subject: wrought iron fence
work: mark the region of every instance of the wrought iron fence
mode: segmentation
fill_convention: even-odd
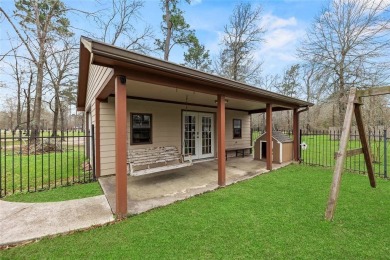
[[[308,147],[304,150],[301,146],[301,160],[304,164],[328,167],[333,167],[335,164],[334,153],[338,151],[341,135],[341,131],[305,131],[301,130],[300,135],[301,143],[305,143]],[[386,130],[368,131],[367,135],[370,147],[374,171],[377,176],[387,178],[390,160],[390,155],[388,151],[390,139]],[[344,170],[354,172],[365,174],[367,171],[363,154],[359,154],[353,156],[347,157],[344,164]],[[350,138],[347,149],[350,150],[361,148],[361,144],[358,131],[354,130],[350,132]]]
[[[310,131],[300,130],[299,137],[299,143],[301,144],[300,155],[301,163],[315,166],[334,167],[335,163],[334,154],[338,151],[341,135],[341,131],[337,130],[321,131]],[[388,151],[390,143],[390,134],[385,130],[378,130],[376,131],[369,131],[367,132],[369,144],[371,148],[372,158],[374,171],[377,176],[387,178],[390,161],[390,154]],[[344,170],[347,171],[365,174],[367,171],[363,154],[358,154],[358,155],[347,157],[344,164]],[[353,129],[350,134],[350,139],[348,143],[348,150],[361,148],[361,144],[358,131]],[[255,140],[265,133],[263,130],[253,128],[251,129],[252,139],[252,146]],[[294,133],[290,130],[278,130],[292,138]]]
[[[59,132],[55,134],[51,131],[42,130],[33,137],[31,135],[31,131],[23,130],[9,131],[11,130],[0,130],[0,198],[18,192],[33,192],[57,187],[70,185],[76,183],[87,183],[95,180],[94,163],[94,132],[93,125],[91,131],[85,132],[74,130],[70,130]]]

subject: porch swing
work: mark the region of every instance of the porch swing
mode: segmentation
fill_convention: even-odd
[[[128,151],[128,160],[129,172],[130,176],[141,176],[156,173],[187,167],[193,165],[191,155],[188,155],[189,160],[187,161],[184,160],[184,155],[180,153],[176,146],[165,146],[161,147],[152,147],[136,149],[132,149]],[[187,110],[188,97],[186,94],[186,108]]]

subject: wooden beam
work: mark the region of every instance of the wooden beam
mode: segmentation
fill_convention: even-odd
[[[218,107],[216,106],[206,105],[202,104],[187,102],[176,101],[159,99],[151,98],[140,97],[134,96],[127,96],[127,99],[138,100],[163,103],[171,104],[175,104],[189,106],[194,106],[210,108],[216,109]],[[249,114],[249,110],[239,109],[233,108],[229,108],[225,106],[226,111],[227,110],[236,111],[245,112]],[[111,94],[110,97],[115,97],[115,94]]]
[[[119,66],[114,68],[116,74],[126,75],[127,79],[137,81],[169,87],[198,92],[213,95],[217,95],[222,93],[227,97],[265,103],[271,102],[280,106],[293,108],[299,106],[299,102],[295,103],[288,102],[287,100],[281,100],[275,97],[271,97],[263,94],[257,93],[255,89],[250,95],[248,92],[229,86],[218,84],[214,82],[204,82],[199,79],[195,79],[183,76],[149,68],[142,68],[135,66],[126,68]]]
[[[358,90],[356,95],[358,96],[356,97],[365,97],[372,96],[383,95],[390,94],[390,86],[386,86],[382,87],[374,87],[363,90]]]
[[[299,139],[299,116],[298,109],[294,109],[293,112],[293,151],[294,161],[299,161]]]
[[[292,110],[292,108],[281,107],[277,107],[273,106],[272,109],[273,112],[280,111]],[[260,113],[264,113],[266,112],[266,108],[261,108],[263,109],[258,109],[247,111],[250,113],[248,114]]]
[[[272,153],[272,104],[268,103],[266,105],[266,143],[267,141],[266,150],[266,160],[267,170],[272,170],[272,160],[273,162]]]
[[[116,160],[115,158],[116,180],[116,214],[119,219],[126,217],[127,213],[127,141],[127,109],[126,86],[126,78],[123,76],[117,76],[115,79],[115,143],[115,152]]]
[[[340,143],[339,152],[338,150],[337,155],[336,162],[329,197],[325,214],[325,218],[328,220],[332,220],[334,215],[335,207],[336,209],[337,200],[340,188],[342,171],[343,169],[346,151],[349,138],[352,120],[354,108],[354,103],[356,95],[356,89],[351,87],[350,93],[348,98],[348,102],[344,121]]]
[[[96,178],[99,178],[101,175],[101,162],[100,135],[100,102],[97,98],[95,101],[95,162],[96,166],[95,170]]]
[[[116,77],[117,79],[118,75],[114,77],[114,70],[112,70],[103,83],[101,88],[97,94],[97,99],[102,100],[100,101],[107,99],[109,95],[113,94],[115,90]]]
[[[347,150],[346,153],[346,157],[350,157],[358,155],[363,153],[363,149],[361,148],[357,148],[355,149]],[[338,151],[337,153],[336,151],[334,154],[334,159],[338,159],[337,158],[339,155]]]
[[[363,122],[361,110],[361,106],[355,104],[355,110],[354,108],[355,113],[358,130],[360,138],[362,144],[362,148],[366,164],[369,179],[371,187],[375,188],[376,186],[375,178],[374,173],[371,154],[369,145]]]
[[[218,95],[217,98],[218,107],[217,108],[217,118],[218,140],[218,185],[221,186],[225,186],[226,184],[226,155],[225,134],[226,136],[225,126],[226,122],[225,117],[225,96],[223,95]]]

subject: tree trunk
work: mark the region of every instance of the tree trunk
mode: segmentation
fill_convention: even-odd
[[[165,0],[165,21],[167,28],[167,32],[165,41],[164,52],[164,60],[168,61],[169,57],[170,46],[170,42],[172,33],[172,22],[170,21],[171,17],[169,7],[170,0]]]
[[[16,75],[17,79],[17,106],[16,125],[15,130],[21,126],[21,80],[19,76],[19,72],[17,67],[18,65],[16,62],[16,71],[17,71]]]
[[[34,103],[34,111],[32,123],[31,125],[32,129],[32,133],[31,138],[34,138],[38,136],[40,128],[41,115],[42,103],[42,98],[43,78],[44,56],[45,56],[44,51],[43,43],[39,43],[43,46],[40,46],[40,52],[38,64],[37,69],[36,93]]]
[[[60,104],[59,107],[60,115],[61,119],[60,123],[61,127],[60,125],[61,129],[61,137],[63,141],[64,139],[65,123],[64,112],[64,108],[62,104]]]
[[[52,134],[53,138],[55,136],[57,136],[58,128],[58,121],[60,106],[61,106],[60,101],[58,87],[57,85],[55,88],[54,86],[55,92],[55,105],[53,117]]]

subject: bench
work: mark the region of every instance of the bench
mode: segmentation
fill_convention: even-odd
[[[238,147],[230,148],[226,148],[225,151],[226,161],[227,159],[227,153],[233,151],[237,152],[236,153],[236,157],[239,155],[237,154],[241,154],[243,158],[245,155],[245,151],[249,149],[251,154],[252,146],[247,146],[243,147]]]
[[[183,155],[179,153],[177,147],[173,146],[167,146],[165,147],[157,147],[137,149],[133,149],[129,150],[128,154],[128,158],[129,170],[131,176],[138,176],[155,173],[159,172],[164,171],[186,167],[192,165],[192,161],[191,156],[189,161],[185,163]]]

